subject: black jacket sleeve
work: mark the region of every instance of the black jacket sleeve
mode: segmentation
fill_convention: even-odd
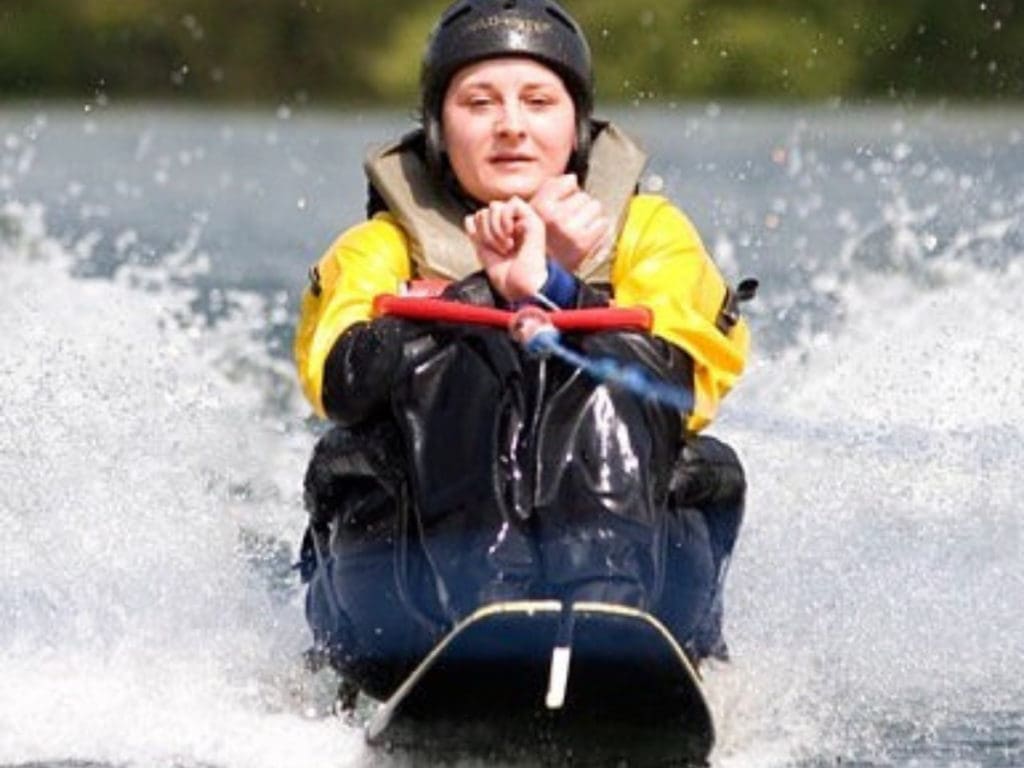
[[[326,415],[332,420],[344,426],[351,426],[379,416],[388,406],[393,384],[411,358],[431,345],[429,323],[417,323],[394,317],[382,317],[368,322],[356,323],[345,331],[335,344],[325,361],[323,378],[322,401]],[[451,285],[444,291],[443,298],[464,303],[494,306],[495,296],[483,272],[479,272]]]
[[[392,384],[405,362],[406,344],[421,334],[415,325],[399,318],[383,317],[367,322],[357,323],[345,331],[335,344],[325,361],[322,400],[327,417],[347,427],[362,422],[378,414],[387,406]]]

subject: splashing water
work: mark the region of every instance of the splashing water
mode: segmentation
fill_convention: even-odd
[[[1024,289],[1024,266],[1015,253],[994,271],[977,268],[961,252],[931,261],[918,256],[898,272],[863,272],[839,290],[845,323],[784,351],[774,363],[761,365],[747,383],[741,405],[729,418],[730,439],[742,448],[750,476],[749,519],[733,573],[731,616],[736,665],[711,684],[725,717],[720,760],[724,765],[825,764],[839,759],[869,764],[1016,765],[1024,756],[1024,620],[1024,541],[1020,511],[1024,488],[1018,468],[1024,443],[1024,369],[1021,365],[1018,299]],[[907,231],[891,241],[907,254]],[[976,242],[987,242],[993,230],[988,224]]]
[[[291,592],[274,586],[290,566],[290,551],[280,543],[298,536],[295,493],[310,439],[253,419],[262,409],[261,391],[236,384],[208,363],[212,346],[226,353],[234,336],[199,335],[173,320],[188,296],[131,289],[119,281],[75,279],[68,274],[74,256],[46,234],[41,208],[7,205],[0,213],[0,270],[2,274],[0,376],[3,404],[0,413],[0,528],[4,531],[0,590],[0,764],[77,759],[148,764],[338,765],[337,755],[359,754],[357,735],[302,715],[324,705],[295,661],[305,639]],[[254,347],[236,353],[264,360],[267,353]]]

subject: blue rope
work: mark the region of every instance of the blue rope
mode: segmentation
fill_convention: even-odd
[[[610,358],[591,358],[578,353],[561,343],[560,334],[556,328],[543,328],[532,336],[525,345],[527,352],[540,357],[554,356],[583,371],[598,381],[629,391],[646,400],[670,406],[681,412],[690,412],[693,407],[693,396],[689,390],[656,379],[640,366],[624,364]]]

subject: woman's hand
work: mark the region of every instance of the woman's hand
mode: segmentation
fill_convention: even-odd
[[[464,219],[465,230],[476,250],[477,257],[494,289],[508,301],[518,301],[531,297],[541,289],[547,280],[546,225],[529,204],[520,198],[514,197],[507,201],[496,201]]]
[[[596,251],[610,233],[610,223],[600,202],[579,188],[576,174],[567,174],[546,180],[531,199],[530,204],[546,225],[549,252],[568,272],[573,272],[582,261]]]

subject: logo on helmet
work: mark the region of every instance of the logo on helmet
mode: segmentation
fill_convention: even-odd
[[[464,28],[464,34],[472,34],[485,30],[503,27],[522,34],[543,34],[549,32],[553,26],[551,22],[513,17],[505,15],[494,14],[471,23]]]

